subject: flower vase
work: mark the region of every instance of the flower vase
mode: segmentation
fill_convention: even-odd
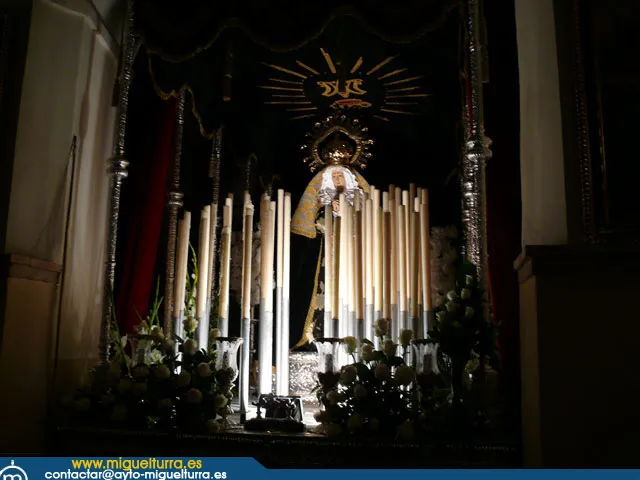
[[[343,339],[337,338],[320,338],[313,341],[313,343],[316,348],[318,356],[318,378],[326,392],[334,387],[338,382],[341,368],[339,358],[342,352],[343,344]]]
[[[215,340],[216,350],[215,367],[218,377],[223,380],[222,383],[226,392],[230,392],[234,386],[234,382],[238,376],[238,350],[245,340],[241,337],[219,337]]]

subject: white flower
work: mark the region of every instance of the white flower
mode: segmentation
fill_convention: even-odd
[[[201,362],[196,368],[196,373],[201,377],[207,377],[211,376],[212,372],[210,367],[209,364],[205,363],[206,362]]]
[[[157,325],[156,325],[152,327],[150,331],[150,335],[152,336],[154,341],[160,342],[164,341],[164,334],[161,328]]]
[[[389,328],[389,322],[387,319],[381,318],[376,321],[376,336],[381,337],[388,334]]]
[[[201,403],[203,396],[201,391],[195,388],[191,388],[187,393],[187,402],[193,404],[197,404]]]
[[[183,353],[190,356],[195,354],[198,350],[198,346],[197,342],[193,339],[188,339],[184,342],[183,347]]]
[[[146,364],[151,365],[160,363],[164,360],[164,356],[160,351],[156,349],[153,349],[145,353],[145,357],[144,360]]]
[[[212,329],[211,329],[209,333],[209,340],[212,344],[213,343],[219,338],[222,337],[222,333],[220,329],[216,328]]]
[[[397,368],[395,372],[395,376],[394,380],[397,385],[404,386],[409,385],[413,381],[414,377],[414,372],[412,368],[406,365],[402,365]]]
[[[373,356],[374,349],[372,345],[368,344],[363,344],[361,351],[362,360],[366,362],[369,362],[373,360],[374,354]]]
[[[363,398],[367,395],[367,391],[365,387],[361,384],[356,384],[354,387],[354,396],[359,399]]]
[[[184,328],[186,332],[190,333],[195,332],[198,326],[198,321],[194,318],[192,316],[188,316],[183,322]]]
[[[450,290],[446,295],[448,300],[451,301],[455,301],[457,298],[457,293],[454,291],[456,290]]]
[[[215,434],[221,431],[221,427],[220,423],[217,420],[213,419],[209,419],[205,424],[208,432],[211,434]]]
[[[357,340],[355,337],[351,336],[347,336],[343,339],[345,347],[348,354],[352,354],[355,353],[357,346]]]
[[[348,385],[352,383],[356,380],[357,376],[357,372],[356,368],[352,365],[348,365],[343,367],[341,372],[340,379],[340,383],[344,385]]]
[[[465,300],[471,298],[471,290],[466,288],[463,288],[461,291],[461,298]]]
[[[390,379],[391,374],[388,366],[384,364],[380,364],[375,367],[374,374],[375,378],[381,381],[386,381]]]
[[[473,318],[474,314],[474,309],[471,307],[466,307],[465,312],[465,318],[469,319]]]
[[[405,347],[409,346],[413,337],[413,331],[410,329],[403,329],[400,333],[400,342],[403,347]]]
[[[454,302],[448,302],[446,306],[448,312],[453,313],[458,309],[458,304],[457,304]]]
[[[356,431],[362,428],[362,427],[364,423],[364,418],[361,414],[357,413],[354,413],[354,414],[350,416],[347,422],[347,428],[351,431]]]
[[[396,344],[391,340],[386,340],[384,343],[383,350],[386,356],[389,357],[394,357],[396,354],[397,348],[397,344]]]

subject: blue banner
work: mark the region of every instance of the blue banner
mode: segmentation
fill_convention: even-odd
[[[326,479],[328,474],[332,480],[352,479],[360,473],[366,474],[367,480],[383,479],[388,480],[390,474],[397,473],[406,476],[428,474],[431,480],[441,479],[450,480],[465,478],[476,480],[559,479],[580,479],[635,480],[639,478],[640,470],[427,470],[268,470],[251,458],[166,458],[162,457],[140,458],[121,457],[117,458],[84,458],[10,457],[0,459],[0,480],[218,480],[256,479],[301,480]]]

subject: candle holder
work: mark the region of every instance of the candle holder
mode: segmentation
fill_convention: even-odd
[[[215,342],[216,348],[215,368],[218,375],[224,378],[224,387],[227,392],[231,391],[234,385],[234,381],[237,379],[239,370],[238,365],[238,350],[245,340],[241,337],[218,337]]]
[[[339,361],[339,357],[344,340],[340,338],[320,338],[313,341],[313,343],[316,348],[318,355],[318,374],[324,374],[339,373],[341,366]]]
[[[415,367],[417,375],[439,375],[439,371],[437,357],[438,359],[438,345],[427,339],[415,339],[411,341],[413,352],[413,363]]]
[[[150,352],[152,345],[152,338],[150,335],[142,334],[133,334],[127,336],[127,338],[131,347],[131,352],[132,358],[136,364],[144,364],[147,357]]]
[[[318,355],[318,366],[317,375],[323,391],[328,391],[335,387],[340,377],[340,371],[341,367],[339,359],[343,348],[344,340],[340,338],[335,338],[320,338],[313,341],[313,343],[316,348]]]

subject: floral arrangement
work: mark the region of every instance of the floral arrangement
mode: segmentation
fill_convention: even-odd
[[[376,351],[372,342],[365,340],[358,350],[356,337],[345,337],[344,342],[345,351],[353,360],[352,364],[344,366],[339,373],[327,372],[319,375],[319,385],[316,392],[322,408],[315,417],[327,435],[334,437],[345,434],[356,435],[378,434],[387,436],[394,435],[400,440],[413,438],[413,428],[412,393],[408,387],[414,381],[415,372],[398,354],[399,349],[404,353],[409,351],[412,333],[409,329],[402,332],[399,346],[389,336],[389,322],[383,318],[376,322],[376,331],[381,349]],[[356,353],[361,358],[356,362]]]
[[[476,380],[487,372],[497,374],[493,368],[497,366],[493,327],[485,322],[482,311],[483,299],[473,264],[463,264],[455,275],[453,288],[444,294],[440,306],[436,308],[435,328],[429,332],[427,339],[413,339],[412,330],[402,330],[397,345],[389,335],[389,322],[383,318],[376,322],[379,351],[367,339],[359,347],[354,337],[345,337],[342,344],[354,361],[337,372],[320,373],[316,392],[322,408],[316,415],[323,432],[331,437],[379,434],[399,440],[408,440],[437,431],[446,432],[456,427],[469,428],[484,425],[486,421],[486,396]],[[412,349],[416,352],[415,363],[408,364]]]
[[[125,428],[152,428],[164,430],[177,428],[181,431],[196,433],[216,433],[227,426],[227,416],[232,395],[231,390],[235,372],[225,368],[216,369],[216,350],[199,349],[194,336],[198,323],[193,317],[197,279],[197,268],[194,254],[194,273],[188,276],[185,312],[191,312],[184,321],[185,339],[176,336],[175,340],[166,338],[159,322],[159,313],[163,298],[159,298],[159,283],[156,289],[156,295],[148,316],[140,322],[136,334],[121,336],[114,313],[112,319],[110,333],[111,360],[90,370],[88,382],[74,394],[63,399],[61,403],[64,419],[69,424],[119,425]],[[209,345],[214,345],[220,334],[219,329],[211,329]]]

